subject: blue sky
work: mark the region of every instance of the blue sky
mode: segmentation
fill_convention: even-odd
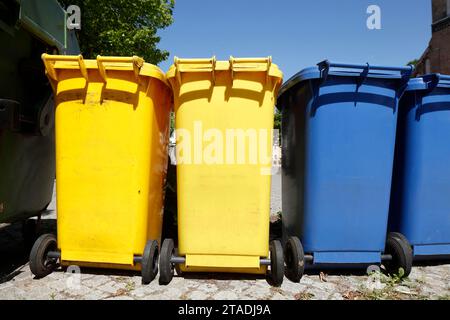
[[[159,47],[168,50],[171,54],[168,60],[159,65],[165,72],[172,63],[174,55],[186,58],[202,58],[216,55],[218,59],[227,59],[231,55],[238,57],[255,57],[272,55],[274,63],[278,64],[284,73],[285,80],[302,69],[315,64],[324,59],[341,62],[362,63],[367,62],[380,65],[403,65],[415,58],[419,58],[425,49],[431,36],[431,0],[277,0],[176,0],[174,15],[174,24],[158,33],[162,38]],[[369,16],[366,12],[369,5],[378,5],[381,9],[382,30],[369,30],[365,24]]]

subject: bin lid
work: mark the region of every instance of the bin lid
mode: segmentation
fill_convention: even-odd
[[[170,88],[170,86],[163,71],[158,67],[149,63],[145,63],[143,59],[135,56],[133,57],[106,57],[98,56],[96,60],[92,59],[86,59],[85,61],[81,55],[75,56],[53,55],[43,54],[42,58],[50,77],[56,80],[54,70],[60,69],[71,70],[80,70],[82,74],[85,74],[87,69],[101,69],[109,71],[112,70],[121,71],[135,71],[140,76],[145,76],[152,77],[159,80]]]
[[[450,75],[444,75],[437,73],[432,73],[434,74],[429,74],[414,78],[409,81],[406,91],[434,90],[436,87],[443,88],[450,88]]]
[[[171,66],[166,74],[167,79],[173,78],[177,77],[180,73],[201,72],[230,71],[229,70],[236,72],[267,72],[267,76],[281,79],[283,78],[283,74],[276,64],[272,64],[272,57],[259,58],[240,58],[230,57],[229,61],[217,61],[215,57],[209,58],[184,59],[174,58],[174,64]]]
[[[383,79],[404,79],[408,80],[414,70],[414,66],[399,67],[379,66],[367,64],[358,64],[336,63],[326,60],[319,63],[315,66],[304,69],[296,74],[284,83],[280,89],[278,97],[281,97],[283,94],[296,85],[301,82],[313,79],[326,79],[327,76],[331,75],[335,76],[352,77],[380,78]]]

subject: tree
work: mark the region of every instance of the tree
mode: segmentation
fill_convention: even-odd
[[[407,65],[413,65],[414,67],[417,66],[417,65],[419,61],[418,59],[415,59],[407,63]]]
[[[281,129],[281,121],[282,115],[280,111],[276,108],[275,110],[274,119],[274,129],[282,130]]]
[[[130,56],[137,55],[143,58],[148,62],[156,64],[167,59],[169,55],[167,51],[156,48],[161,39],[157,34],[158,29],[164,29],[173,23],[172,17],[175,0],[60,0],[61,5],[66,8],[70,5],[78,5],[81,10],[81,29],[77,34],[81,51],[86,58],[94,58],[98,55],[121,56]]]
[[[282,119],[282,115],[281,111],[277,108],[275,108],[274,119],[274,128],[276,131],[277,129],[279,134],[278,137],[278,145],[281,145],[281,131]]]

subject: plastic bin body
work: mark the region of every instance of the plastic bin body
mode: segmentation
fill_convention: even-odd
[[[134,264],[134,255],[142,255],[147,240],[157,240],[160,244],[163,208],[163,189],[167,166],[167,153],[171,91],[163,73],[156,67],[134,58],[99,57],[95,60],[81,60],[77,57],[66,57],[56,56],[56,58],[44,58],[48,74],[55,88],[56,106],[56,165],[57,187],[57,241],[62,263],[101,267],[127,268],[131,269],[141,267]]]
[[[260,257],[267,257],[269,252],[269,231],[272,139],[272,133],[276,92],[281,84],[282,74],[270,59],[236,59],[232,58],[228,61],[217,61],[213,59],[177,60],[166,75],[174,90],[175,123],[177,140],[178,248],[178,255],[186,257],[186,262],[179,267],[184,271],[211,271],[257,273],[266,273],[266,266],[260,266]],[[227,148],[227,133],[229,129],[249,133],[243,142],[243,154],[238,151],[239,143],[237,138],[232,140],[230,149]],[[193,150],[188,150],[183,146],[182,130],[191,136]],[[211,143],[218,143],[217,158],[209,159]],[[257,148],[256,156],[261,151],[269,160],[251,159],[255,153],[253,147]],[[258,147],[251,143],[251,132],[257,132]],[[205,141],[201,144],[196,139],[204,137]],[[190,162],[186,156],[186,152],[191,152]]]
[[[395,164],[395,172],[392,195],[392,205],[390,215],[389,230],[403,233],[407,238],[413,247],[414,256],[450,255],[450,169],[449,165],[450,153],[450,76],[428,75],[422,78],[412,79],[409,84],[407,91],[402,99],[400,107]]]
[[[303,70],[282,86],[277,105],[282,111],[282,203],[283,241],[289,236],[298,236],[302,243],[305,253],[312,255],[314,264],[361,264],[380,263],[386,237],[398,108],[398,100],[411,73],[411,68],[401,69],[401,74],[393,67],[385,71],[380,67],[357,66],[325,63]]]

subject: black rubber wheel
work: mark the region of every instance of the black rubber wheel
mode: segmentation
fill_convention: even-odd
[[[161,250],[159,263],[160,265],[160,270],[159,283],[162,285],[166,285],[170,283],[174,275],[174,266],[171,262],[171,257],[175,254],[174,243],[172,239],[165,239],[162,246]]]
[[[175,264],[175,268],[174,266],[177,275],[180,276],[181,276],[183,272],[181,271],[180,264]],[[174,253],[175,256],[179,256],[178,254],[178,250],[179,249],[175,248]]]
[[[409,244],[409,240],[401,233],[397,232],[391,232],[388,234],[392,236],[390,237],[395,237],[399,239],[404,241],[404,242]]]
[[[22,222],[22,234],[25,245],[27,249],[31,249],[33,245],[37,239],[37,223],[35,219],[28,219]]]
[[[30,269],[33,274],[38,278],[42,278],[46,276],[52,272],[56,268],[57,264],[57,259],[49,259],[47,256],[48,252],[53,251],[57,251],[57,244],[56,237],[52,234],[44,234],[37,239],[33,246],[31,250],[30,257]]]
[[[387,238],[386,243],[385,253],[392,255],[392,260],[386,261],[383,263],[386,269],[387,273],[391,275],[398,274],[401,267],[403,270],[403,277],[408,277],[411,271],[412,267],[413,255],[411,246],[404,236],[398,236],[398,233],[389,233]]]
[[[286,277],[293,282],[299,283],[304,273],[305,264],[304,257],[304,250],[302,245],[298,237],[290,237],[287,242],[285,247],[284,256],[286,266],[285,271]]]
[[[284,276],[284,264],[283,249],[281,244],[279,240],[274,240],[270,242],[269,250],[270,248],[270,258],[271,262],[270,266],[270,270],[268,274],[268,280],[269,284],[275,287],[280,287],[282,284]]]
[[[158,266],[159,248],[157,240],[149,240],[146,245],[144,251],[142,258],[141,269],[142,280],[142,284],[149,284],[156,276],[158,272]]]

